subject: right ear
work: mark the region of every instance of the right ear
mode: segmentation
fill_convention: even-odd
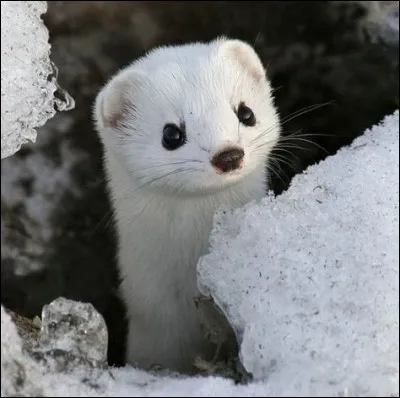
[[[135,113],[134,97],[136,92],[145,79],[145,74],[140,71],[128,69],[121,72],[111,79],[102,89],[95,100],[94,114],[98,128],[119,128],[124,126],[124,120],[128,117],[133,117]]]
[[[263,65],[258,55],[252,46],[247,43],[240,40],[234,39],[229,39],[222,37],[215,40],[219,44],[218,50],[220,55],[229,59],[235,59],[243,68],[249,72],[250,76],[257,82],[265,81],[266,73]]]

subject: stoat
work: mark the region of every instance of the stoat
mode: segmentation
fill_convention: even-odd
[[[202,328],[204,314],[196,309],[194,298],[197,294],[196,267],[199,257],[207,253],[214,212],[221,206],[240,207],[252,200],[259,200],[266,192],[266,161],[280,134],[279,116],[273,102],[271,87],[262,63],[252,47],[241,40],[219,38],[210,42],[156,48],[117,73],[100,91],[95,102],[94,116],[97,130],[104,147],[104,159],[109,191],[115,218],[118,241],[118,265],[121,277],[121,293],[127,308],[128,330],[126,359],[128,363],[147,369],[154,364],[177,371],[190,371],[196,355],[212,356],[214,347],[204,336]]]

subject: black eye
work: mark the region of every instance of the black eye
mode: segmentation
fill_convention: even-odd
[[[237,112],[237,116],[240,122],[247,126],[254,126],[256,122],[255,116],[252,110],[243,103],[240,103]]]
[[[165,149],[170,150],[174,150],[178,148],[183,145],[186,141],[186,136],[184,132],[175,125],[173,124],[167,124],[166,126],[165,124],[163,131],[162,144]]]

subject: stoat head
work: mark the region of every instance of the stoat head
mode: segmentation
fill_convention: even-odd
[[[155,189],[176,195],[211,193],[221,190],[265,168],[266,159],[279,137],[279,121],[271,94],[271,88],[261,61],[251,46],[241,41],[220,38],[209,43],[197,43],[180,46],[157,48],[114,76],[98,94],[95,105],[95,116],[96,124],[107,153],[118,158],[123,163],[135,184],[150,190]]]

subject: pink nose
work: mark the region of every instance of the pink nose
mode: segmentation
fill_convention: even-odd
[[[243,150],[239,148],[230,148],[216,154],[211,160],[211,164],[216,168],[224,173],[232,171],[238,169],[242,164],[243,159],[245,154]]]

